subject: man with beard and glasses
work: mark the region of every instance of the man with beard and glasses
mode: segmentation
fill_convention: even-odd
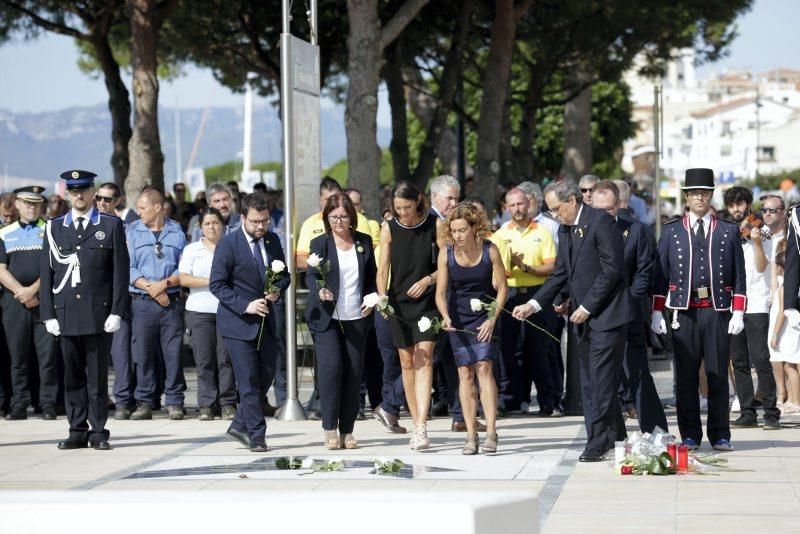
[[[747,188],[736,186],[726,190],[723,197],[726,208],[732,220],[740,226],[741,244],[745,261],[747,302],[744,318],[744,332],[731,338],[731,361],[733,366],[737,397],[740,404],[740,417],[730,423],[732,428],[758,427],[754,395],[754,389],[750,366],[754,365],[758,378],[758,389],[763,396],[764,430],[775,430],[780,428],[780,412],[776,405],[777,388],[769,357],[768,337],[770,296],[770,275],[769,260],[772,256],[772,239],[764,239],[764,234],[750,216],[753,197],[752,192]]]

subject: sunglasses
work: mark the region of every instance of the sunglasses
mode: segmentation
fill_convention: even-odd
[[[163,248],[163,246],[161,242],[157,242],[154,247],[154,250],[156,258],[161,259],[164,257]]]
[[[773,214],[779,213],[777,212],[782,211],[782,208],[762,208],[762,210],[760,210],[764,213]]]
[[[110,197],[102,196],[96,193],[95,198],[96,202],[101,202],[112,203],[115,201],[116,197]]]
[[[580,188],[580,191],[585,194],[585,193],[589,193],[593,192],[594,188]]]

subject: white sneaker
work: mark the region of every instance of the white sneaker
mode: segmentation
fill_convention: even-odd
[[[735,397],[733,402],[732,403],[730,410],[731,413],[740,413],[740,402],[738,398],[739,397]]]
[[[701,411],[707,411],[708,405],[708,400],[705,396],[704,398],[701,394],[699,401],[699,407]]]

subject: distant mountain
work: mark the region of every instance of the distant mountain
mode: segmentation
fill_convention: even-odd
[[[81,168],[95,171],[103,178],[111,178],[112,172],[109,161],[111,156],[110,115],[104,104],[92,107],[72,108],[42,113],[13,113],[0,109],[0,177],[7,175],[31,179],[38,182],[51,183],[67,168]],[[194,165],[205,167],[241,157],[243,138],[243,109],[218,107],[210,109]],[[277,109],[270,106],[254,107],[253,126],[253,162],[279,161],[281,157],[281,127]],[[321,109],[322,163],[326,167],[345,157],[346,153],[343,107]],[[175,176],[175,109],[162,107],[159,116],[162,150],[165,156],[165,177]],[[198,131],[203,110],[198,108],[179,109],[182,162],[186,167]],[[379,129],[378,138],[380,146],[388,146],[390,139],[390,129]]]

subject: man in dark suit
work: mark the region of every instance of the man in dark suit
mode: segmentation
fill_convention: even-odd
[[[649,299],[655,250],[646,232],[645,227],[641,223],[622,218],[619,214],[619,189],[615,182],[604,180],[596,185],[593,192],[593,207],[605,211],[615,219],[623,237],[624,249],[624,276],[636,310],[643,312],[635,314],[627,329],[625,356],[623,368],[622,383],[634,406],[641,432],[652,432],[656,426],[668,431],[667,420],[648,366],[643,317],[647,315],[645,311],[649,303]]]
[[[573,181],[554,182],[545,192],[545,203],[562,225],[555,269],[540,289],[529,302],[514,308],[513,315],[521,320],[551,304],[563,288],[567,290],[574,310],[569,319],[577,330],[583,407],[587,434],[587,444],[579,459],[585,462],[602,461],[605,453],[626,436],[617,394],[623,360],[626,326],[633,318],[635,313],[624,277],[623,239],[614,219],[606,213],[583,203],[581,191]]]
[[[90,443],[96,450],[109,450],[109,432],[105,428],[108,412],[108,366],[112,334],[120,328],[121,320],[129,312],[129,260],[122,220],[116,217],[100,213],[93,205],[95,173],[76,170],[62,173],[73,207],[67,214],[47,222],[40,274],[40,315],[48,332],[54,336],[60,336],[65,369],[65,396],[67,416],[70,424],[69,437],[57,445],[59,449],[86,448]]]
[[[218,298],[217,327],[230,354],[240,398],[236,416],[226,433],[255,452],[265,452],[267,448],[265,440],[266,425],[261,406],[262,395],[274,377],[280,323],[277,319],[274,305],[290,282],[283,263],[285,258],[277,235],[267,231],[270,219],[268,199],[264,193],[251,193],[243,199],[241,218],[242,227],[222,238],[216,248],[211,270],[209,287],[213,295]]]

